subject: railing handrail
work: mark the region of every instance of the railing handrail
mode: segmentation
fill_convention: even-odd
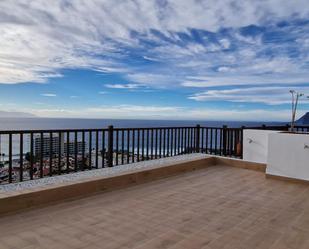
[[[60,133],[73,132],[87,132],[106,131],[109,129],[107,128],[92,128],[88,129],[86,128],[82,129],[76,128],[72,128],[74,129],[36,129],[18,130],[0,130],[0,135],[7,134],[19,134],[24,133],[22,134],[40,133],[57,133],[62,132]]]

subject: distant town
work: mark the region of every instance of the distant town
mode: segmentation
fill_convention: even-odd
[[[33,152],[26,151],[23,155],[17,154],[13,154],[11,162],[12,166],[11,171],[12,182],[18,182],[21,172],[23,181],[33,179],[77,171],[108,167],[108,152],[105,147],[102,149],[89,147],[89,144],[82,140],[70,141],[66,141],[63,136],[52,136],[54,137],[37,135],[33,137]],[[165,154],[167,156],[170,152],[166,150],[160,154],[150,150],[139,151],[139,153],[135,147],[133,153],[131,146],[129,149],[126,144],[122,149],[113,149],[112,164],[115,165],[146,160],[160,157]],[[6,153],[0,152],[0,184],[4,184],[8,182],[9,178],[10,163],[8,155]],[[185,153],[183,150],[180,154]]]
[[[44,136],[42,140],[39,135],[33,138],[33,156],[29,151],[22,155],[22,161],[21,160],[20,155],[15,155],[12,159],[12,182],[16,181],[20,177],[20,173],[23,172],[23,180],[29,180],[32,178],[39,178],[44,176],[60,174],[65,172],[69,173],[75,170],[79,170],[107,167],[108,161],[105,149],[97,152],[95,148],[91,148],[90,152],[86,151],[87,143],[82,141],[70,141],[69,144],[64,141],[63,137],[56,136],[51,138],[48,136]],[[4,153],[0,153],[0,184],[8,182],[9,174],[9,163],[8,156]],[[114,153],[113,160],[115,161],[128,160],[128,155],[133,160],[137,161],[137,157],[126,151]],[[21,163],[23,168],[21,171],[20,167]],[[115,154],[119,155],[117,160],[117,158]]]

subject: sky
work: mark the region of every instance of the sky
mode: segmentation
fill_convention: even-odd
[[[18,113],[18,115],[48,117],[109,118],[224,120],[271,121],[288,121],[291,115],[290,88],[309,95],[309,6],[308,0],[236,0],[124,0],[120,1],[108,0],[20,0],[16,1],[2,0],[0,6],[0,114]],[[300,100],[298,117],[309,110],[309,100],[304,97]]]

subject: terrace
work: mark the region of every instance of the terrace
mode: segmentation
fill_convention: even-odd
[[[241,248],[302,249],[309,248],[309,185],[303,182],[283,181],[265,178],[266,164],[243,161],[237,150],[242,139],[242,129],[194,127],[192,132],[182,136],[181,128],[174,127],[174,133],[169,133],[170,141],[155,132],[145,136],[144,146],[149,144],[149,148],[144,150],[142,133],[147,134],[147,130],[131,136],[142,138],[134,141],[139,144],[142,150],[132,150],[133,146],[121,153],[122,136],[113,131],[113,139],[107,142],[107,152],[104,156],[110,159],[101,165],[112,163],[111,167],[96,167],[97,154],[94,149],[93,168],[76,173],[61,171],[59,176],[43,176],[38,179],[23,181],[2,185],[0,193],[0,240],[1,248],[166,248],[215,248],[236,249]],[[162,149],[168,144],[173,147],[168,150]],[[22,168],[23,173],[32,168]],[[125,163],[128,157],[130,164]],[[112,154],[108,152],[111,147]],[[189,139],[188,134],[193,134]]]

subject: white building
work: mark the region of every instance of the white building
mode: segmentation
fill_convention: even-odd
[[[41,155],[41,152],[43,156],[49,156],[51,150],[52,152],[52,154],[58,154],[59,152],[59,146],[61,146],[60,150],[62,155],[63,151],[64,153],[63,142],[63,135],[60,139],[60,142],[59,140],[59,136],[53,136],[51,140],[49,135],[44,135],[41,139],[41,135],[36,135],[34,138],[34,155]],[[50,147],[50,146],[52,143],[52,147],[50,151]]]

